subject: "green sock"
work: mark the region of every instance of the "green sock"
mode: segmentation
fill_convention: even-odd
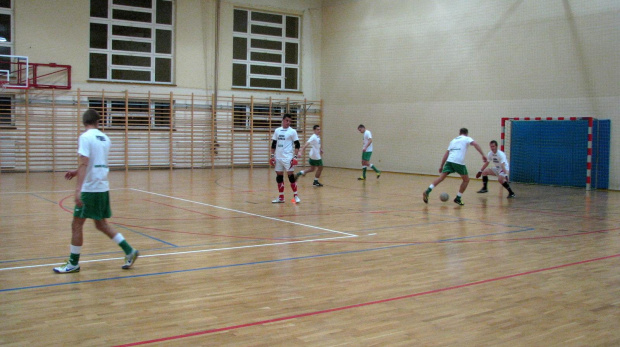
[[[373,165],[375,164],[371,165],[371,168],[377,173],[379,173],[379,170]]]
[[[72,265],[78,265],[79,262],[80,254],[70,253],[69,262]]]
[[[365,167],[363,167],[363,173],[362,177],[365,178],[366,178],[366,174],[367,168]]]
[[[430,195],[430,194],[432,190],[430,187],[428,189],[427,187],[426,194],[427,196]]]
[[[130,254],[133,250],[133,249],[128,243],[126,240],[124,240],[118,245],[122,248],[126,255]]]

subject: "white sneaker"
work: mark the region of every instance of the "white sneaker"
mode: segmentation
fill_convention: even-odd
[[[131,253],[126,255],[125,258],[125,263],[122,267],[122,269],[128,269],[132,267],[139,255],[139,251],[135,249],[131,252]]]
[[[77,265],[72,265],[68,260],[63,266],[53,268],[54,273],[72,273],[79,272],[80,268],[79,264]]]
[[[300,203],[301,201],[301,199],[296,195],[295,194],[293,201],[296,203]]]
[[[273,200],[272,203],[283,203],[285,202],[284,199],[276,198],[278,199]]]

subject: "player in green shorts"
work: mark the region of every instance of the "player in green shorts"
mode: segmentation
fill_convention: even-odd
[[[64,177],[68,180],[77,177],[76,187],[74,197],[75,203],[69,259],[64,265],[52,269],[57,273],[74,273],[80,271],[79,260],[83,243],[83,227],[86,219],[92,219],[97,229],[105,234],[122,248],[125,254],[125,262],[121,269],[130,269],[139,255],[139,251],[131,247],[122,234],[118,233],[108,224],[107,219],[111,217],[111,211],[109,195],[108,169],[108,156],[110,148],[110,140],[108,136],[96,128],[100,117],[96,110],[88,109],[82,116],[82,120],[85,127],[84,133],[79,137],[78,156],[79,164],[77,170],[67,172]]]
[[[314,133],[308,140],[300,150],[300,153],[304,153],[306,148],[306,147],[310,147],[309,160],[309,165],[312,167],[308,170],[303,170],[297,173],[296,176],[298,178],[316,170],[313,186],[320,187],[324,186],[319,181],[323,168],[323,163],[322,158],[323,150],[320,137],[321,129],[319,125],[314,125],[313,128]]]
[[[468,136],[468,129],[461,127],[459,135],[451,141],[449,146],[443,157],[439,168],[440,176],[436,178],[423,194],[423,201],[428,204],[428,198],[433,188],[443,181],[449,174],[456,173],[460,175],[462,179],[462,182],[454,202],[460,205],[465,205],[462,201],[462,195],[466,189],[469,182],[469,178],[467,169],[464,163],[466,153],[469,145],[473,145],[481,155],[484,163],[486,163],[487,159],[481,148],[472,138]]]
[[[364,125],[360,124],[358,127],[358,131],[363,134],[362,162],[362,176],[357,179],[360,180],[365,180],[367,168],[369,167],[375,171],[377,175],[377,179],[381,177],[381,172],[375,165],[370,163],[370,159],[372,155],[373,148],[373,144],[372,135],[370,131],[366,129]]]

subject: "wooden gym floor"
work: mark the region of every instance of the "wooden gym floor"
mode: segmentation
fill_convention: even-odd
[[[433,193],[429,205],[422,203],[421,194],[434,177],[386,173],[378,180],[371,171],[367,182],[356,181],[361,170],[324,168],[321,188],[313,187],[311,174],[299,180],[301,204],[291,204],[290,185],[286,184],[286,204],[271,204],[276,195],[275,175],[271,169],[237,169],[111,172],[113,224],[142,255],[131,270],[121,270],[123,255],[119,248],[87,221],[80,273],[55,275],[51,268],[65,262],[69,251],[73,182],[64,181],[62,173],[0,174],[0,346],[102,346],[107,345],[240,346],[619,346],[620,338],[620,192],[513,184],[517,197],[507,201],[505,190],[495,181],[490,181],[488,194],[477,194],[481,181],[473,179],[464,197],[465,207],[438,201],[441,191],[454,196],[460,180],[447,178]]]

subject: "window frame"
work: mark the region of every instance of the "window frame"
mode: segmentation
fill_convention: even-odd
[[[175,81],[174,67],[175,63],[175,0],[153,0],[150,8],[125,5],[121,2],[115,5],[115,0],[91,0],[91,13],[90,17],[89,68],[88,81],[95,81],[147,84],[174,85]],[[150,15],[150,22],[114,18],[121,10],[128,13]],[[170,18],[164,18],[171,23],[158,23],[159,15],[157,6],[166,2],[170,3]],[[93,3],[107,1],[107,17],[92,16],[92,10]],[[96,40],[105,32],[105,40]],[[105,73],[101,66],[105,63]],[[136,29],[133,33],[130,28]],[[145,36],[142,38],[140,32]]]
[[[245,132],[249,131],[270,133],[281,126],[282,117],[287,111],[286,105],[278,106],[270,106],[267,104],[255,104],[235,103],[233,106],[233,128],[235,132]],[[297,129],[299,111],[295,108],[287,112],[293,116],[290,126],[295,129]]]
[[[15,123],[15,99],[14,95],[8,94],[0,94],[0,128],[15,128],[16,124]],[[9,112],[4,112],[5,108]],[[7,107],[2,107],[4,106],[9,106]]]
[[[233,19],[233,46],[232,87],[243,89],[274,90],[293,92],[301,92],[301,26],[302,18],[298,15],[277,13],[266,11],[241,8],[235,8]],[[292,33],[295,37],[288,37],[291,22],[296,25]],[[280,30],[280,36],[272,35],[267,32],[274,31]],[[252,33],[253,28],[265,31],[261,33]],[[276,19],[277,16],[281,19],[280,23],[268,19]],[[264,17],[262,21],[254,17]],[[290,87],[289,83],[295,83],[294,87]],[[294,59],[294,63],[289,60]]]
[[[147,130],[164,131],[168,131],[174,128],[175,111],[174,110],[175,101],[166,100],[152,99],[131,99],[127,100],[119,98],[103,98],[92,97],[88,99],[89,107],[98,111],[102,118],[101,127],[106,130],[118,130],[143,131]],[[127,113],[128,125],[125,124],[125,116]],[[170,112],[160,112],[163,110],[170,110]]]

